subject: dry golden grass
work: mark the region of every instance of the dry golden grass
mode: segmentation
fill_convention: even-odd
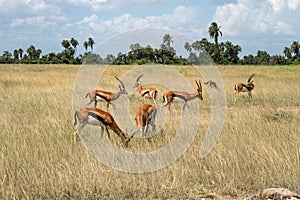
[[[166,199],[170,198],[183,199],[204,196],[228,196],[240,198],[247,194],[259,193],[263,189],[267,187],[285,187],[300,193],[300,174],[299,170],[300,158],[299,115],[300,109],[300,66],[219,66],[225,86],[227,97],[227,113],[222,134],[217,144],[209,155],[203,159],[199,159],[198,155],[200,146],[207,130],[210,114],[210,101],[207,95],[206,87],[204,87],[204,100],[199,104],[203,121],[191,146],[178,160],[168,167],[154,172],[142,174],[133,174],[116,171],[100,163],[79,143],[73,144],[73,131],[72,94],[78,66],[32,65],[0,65],[0,101],[1,105],[0,120],[0,167],[0,199]],[[135,139],[130,143],[129,151],[146,152],[160,147],[173,138],[177,125],[173,117],[160,134],[147,140]],[[236,102],[232,101],[233,87],[236,81],[246,81],[251,73],[255,73],[255,88],[253,92],[253,98],[250,102],[245,94],[240,94]],[[134,66],[115,66],[108,69],[99,88],[110,90],[113,84],[111,78],[116,75],[120,76]],[[184,67],[176,67],[182,74],[192,81],[196,78],[194,71]],[[130,109],[132,113],[141,101],[134,92]],[[175,104],[173,113],[178,114],[180,106]],[[111,133],[113,141],[119,142],[115,135]],[[104,108],[104,104],[99,105]]]

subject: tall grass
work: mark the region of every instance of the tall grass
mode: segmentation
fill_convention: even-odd
[[[300,192],[299,182],[300,146],[299,128],[300,96],[299,90],[300,66],[294,66],[255,66],[220,66],[219,69],[223,77],[227,96],[227,114],[221,137],[211,153],[203,159],[198,158],[199,147],[203,140],[208,127],[210,115],[210,101],[204,86],[204,100],[199,103],[202,121],[198,132],[192,144],[185,154],[170,166],[154,172],[142,174],[133,174],[116,171],[100,163],[79,143],[73,144],[72,91],[78,67],[74,66],[30,65],[0,65],[0,101],[1,105],[0,120],[0,186],[0,199],[142,199],[191,198],[199,196],[216,196],[229,195],[233,197],[240,198],[246,194],[258,193],[266,187],[286,187],[292,190]],[[135,139],[131,142],[128,150],[135,152],[145,152],[159,148],[169,142],[174,136],[174,132],[178,126],[176,116],[180,111],[180,105],[172,105],[172,113],[168,116],[170,120],[160,133],[149,139]],[[232,98],[234,84],[238,81],[246,81],[248,76],[253,73],[257,74],[254,78],[255,86],[253,93],[253,99],[249,100],[246,94],[240,94],[236,102]],[[110,81],[115,75],[120,76],[134,66],[117,66],[109,68],[105,75],[108,79],[98,86],[109,90],[114,83]],[[176,67],[179,71],[189,79],[193,80],[195,76],[194,72],[184,67]],[[137,93],[130,97],[133,101],[130,109],[132,113],[142,101],[138,97]],[[118,142],[119,138],[112,134],[112,140]],[[104,103],[99,106],[105,109]]]

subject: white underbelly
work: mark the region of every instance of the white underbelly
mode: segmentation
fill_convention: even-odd
[[[181,98],[175,97],[173,98],[173,102],[179,102],[183,103],[185,101]]]
[[[241,91],[244,92],[248,92],[249,90],[245,87],[243,86]]]
[[[96,96],[96,100],[99,101],[106,101],[106,100],[98,96]]]
[[[88,124],[98,126],[103,126],[103,123],[95,118],[89,115],[88,118]]]

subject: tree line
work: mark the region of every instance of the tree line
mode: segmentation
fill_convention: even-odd
[[[148,45],[144,47],[137,43],[130,45],[130,50],[126,53],[119,53],[116,56],[111,54],[106,55],[106,57],[101,57],[100,55],[93,53],[93,48],[96,42],[90,37],[81,45],[85,48],[85,53],[75,57],[79,43],[73,36],[70,40],[64,40],[60,43],[64,49],[59,53],[52,52],[44,55],[42,55],[42,50],[37,48],[32,45],[26,49],[25,53],[22,48],[14,50],[12,54],[8,51],[4,51],[0,58],[0,63],[7,64],[93,64],[113,64],[117,65],[124,64],[169,64],[178,65],[201,64],[209,64],[213,62],[217,64],[262,65],[277,65],[300,64],[300,59],[299,50],[300,46],[298,41],[293,41],[290,47],[284,47],[283,51],[283,55],[270,55],[267,51],[258,50],[256,55],[248,55],[241,58],[237,55],[243,50],[240,46],[229,41],[223,42],[219,42],[219,38],[223,36],[220,26],[216,22],[212,22],[208,31],[209,35],[213,42],[211,42],[205,38],[189,43],[185,43],[184,47],[189,54],[187,58],[184,58],[176,55],[176,51],[172,46],[173,42],[173,37],[169,34],[165,34],[162,39],[162,43],[158,49],[155,49]]]

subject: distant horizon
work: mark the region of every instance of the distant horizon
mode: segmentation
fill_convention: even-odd
[[[51,52],[57,53],[63,51],[61,41],[73,37],[79,41],[78,51],[75,55],[84,54],[83,41],[90,37],[96,41],[95,48],[111,38],[129,31],[146,28],[157,28],[168,29],[180,33],[194,41],[206,38],[211,41],[208,34],[208,28],[211,22],[216,21],[221,28],[223,35],[218,42],[229,41],[242,47],[242,52],[238,53],[240,58],[246,55],[255,55],[258,50],[265,51],[272,55],[283,55],[283,48],[290,46],[293,41],[299,41],[300,26],[295,19],[300,18],[300,0],[223,0],[219,1],[213,0],[200,2],[195,0],[186,1],[178,0],[170,2],[166,0],[139,0],[113,1],[101,0],[97,1],[77,0],[57,1],[51,2],[44,0],[34,0],[25,2],[21,0],[12,1],[2,0],[0,4],[1,11],[0,26],[0,52],[6,51],[13,52],[13,50],[21,48],[25,50],[31,45],[43,51],[42,56]]]

